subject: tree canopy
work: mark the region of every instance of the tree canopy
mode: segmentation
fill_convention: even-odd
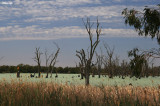
[[[138,11],[134,9],[129,10],[126,8],[122,11],[122,15],[123,15],[125,20],[125,24],[130,25],[128,26],[133,26],[138,33],[138,34],[144,36],[142,35],[148,36],[148,34],[152,38],[156,37],[159,44],[160,46],[160,3],[159,5],[152,7],[145,6],[144,10],[142,11]]]

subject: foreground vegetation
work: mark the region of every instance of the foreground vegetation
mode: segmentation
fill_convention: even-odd
[[[147,105],[151,106],[152,105],[156,106],[160,105],[160,87],[139,87],[127,86],[123,87],[117,86],[101,86],[97,87],[89,86],[80,86],[82,85],[77,86],[73,86],[65,84],[62,85],[53,83],[39,82],[40,83],[25,82],[21,81],[17,82],[12,81],[12,83],[8,83],[3,81],[0,84],[0,104],[1,106],[12,105],[12,106],[17,105],[15,106],[23,105],[30,106],[34,105],[41,106],[61,106],[65,105],[72,106],[76,106],[81,105],[86,106],[90,105],[97,106],[95,105],[101,106],[112,105],[124,105],[122,106],[129,105]]]

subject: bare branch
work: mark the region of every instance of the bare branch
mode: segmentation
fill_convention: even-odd
[[[100,25],[98,21],[98,17],[97,20],[97,22],[96,35],[97,33],[96,37],[97,37],[96,41],[93,41],[92,27],[94,24],[95,23],[91,23],[89,18],[87,18],[86,22],[82,19],[84,25],[89,36],[90,44],[90,46],[85,53],[84,49],[79,50],[81,51],[75,51],[77,52],[76,56],[80,59],[81,63],[83,62],[84,64],[85,74],[86,78],[85,76],[86,80],[86,85],[90,84],[89,83],[89,74],[91,71],[92,59],[96,48],[100,41],[99,42],[99,37],[101,34],[101,28],[99,27]]]

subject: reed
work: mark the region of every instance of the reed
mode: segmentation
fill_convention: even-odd
[[[28,82],[20,81],[16,82],[12,81],[12,83],[8,83],[4,81],[1,81],[0,86],[0,105],[3,106],[106,106],[110,105],[115,106],[113,105],[123,106],[127,106],[132,105],[130,106],[139,105],[152,106],[150,105],[159,106],[160,104],[160,87],[146,87],[120,86],[101,86],[97,87],[93,86],[85,86],[81,85],[77,86],[65,84],[63,84],[65,85],[48,82],[50,83],[44,82],[36,82],[38,83],[32,82]]]

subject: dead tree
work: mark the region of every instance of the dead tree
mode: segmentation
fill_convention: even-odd
[[[81,73],[81,79],[83,79],[84,75],[84,61],[81,56],[83,54],[80,52],[79,51],[80,55],[77,53],[76,55],[80,60],[79,64],[79,68]],[[76,52],[78,52],[77,50]]]
[[[116,76],[118,76],[119,72],[119,56],[116,55],[113,61],[113,67],[112,65],[114,72],[113,70],[113,75]]]
[[[37,48],[36,47],[35,56],[33,59],[38,65],[38,77],[40,78],[41,65],[41,55],[44,53],[40,52],[40,48],[41,47]]]
[[[103,62],[103,56],[102,51],[101,49],[101,54],[99,56],[97,52],[96,55],[97,63],[96,61],[97,67],[98,76],[100,79],[100,75]]]
[[[104,61],[105,70],[106,68],[109,73],[109,78],[113,78],[113,57],[114,51],[114,47],[111,49],[105,42],[104,46],[106,50],[107,55],[106,53],[107,57],[106,55],[104,59],[103,57],[103,63]]]
[[[57,59],[60,49],[58,45],[59,44],[53,43],[56,45],[57,49],[56,53],[55,54],[53,53],[51,57],[51,61],[49,67],[51,67],[51,76],[49,77],[52,77],[52,73],[55,65],[57,61]],[[56,76],[54,77],[58,77],[57,70],[56,71]]]
[[[55,65],[56,64],[58,55],[60,50],[59,46],[55,43],[54,44],[56,45],[57,49],[56,53],[53,53],[49,55],[48,54],[47,50],[45,50],[45,55],[46,63],[46,67],[48,67],[47,72],[46,78],[48,78],[48,76],[50,71],[51,75],[50,77],[52,77],[52,73]],[[57,72],[56,70],[56,77],[58,77]]]
[[[92,60],[93,56],[95,52],[95,50],[100,41],[99,38],[101,34],[101,29],[99,25],[101,24],[99,22],[97,18],[97,22],[96,25],[97,23],[96,30],[96,41],[93,42],[93,36],[92,29],[93,23],[91,23],[89,18],[88,17],[86,22],[85,23],[83,19],[82,19],[87,32],[88,33],[90,42],[90,46],[87,53],[83,50],[85,49],[81,49],[80,51],[76,51],[77,54],[76,55],[80,57],[81,57],[81,58],[84,63],[84,69],[85,81],[85,85],[89,85],[89,78],[91,70]]]
[[[123,80],[124,78],[124,77],[127,73],[128,63],[124,60],[122,60],[121,66],[122,70],[120,72],[119,77],[121,74]]]
[[[50,59],[52,55],[52,54],[48,56],[48,52],[46,48],[45,53],[45,57],[46,63],[46,67],[47,69],[48,67],[47,72],[46,78],[48,78],[48,75],[50,70],[50,66],[48,64]]]

